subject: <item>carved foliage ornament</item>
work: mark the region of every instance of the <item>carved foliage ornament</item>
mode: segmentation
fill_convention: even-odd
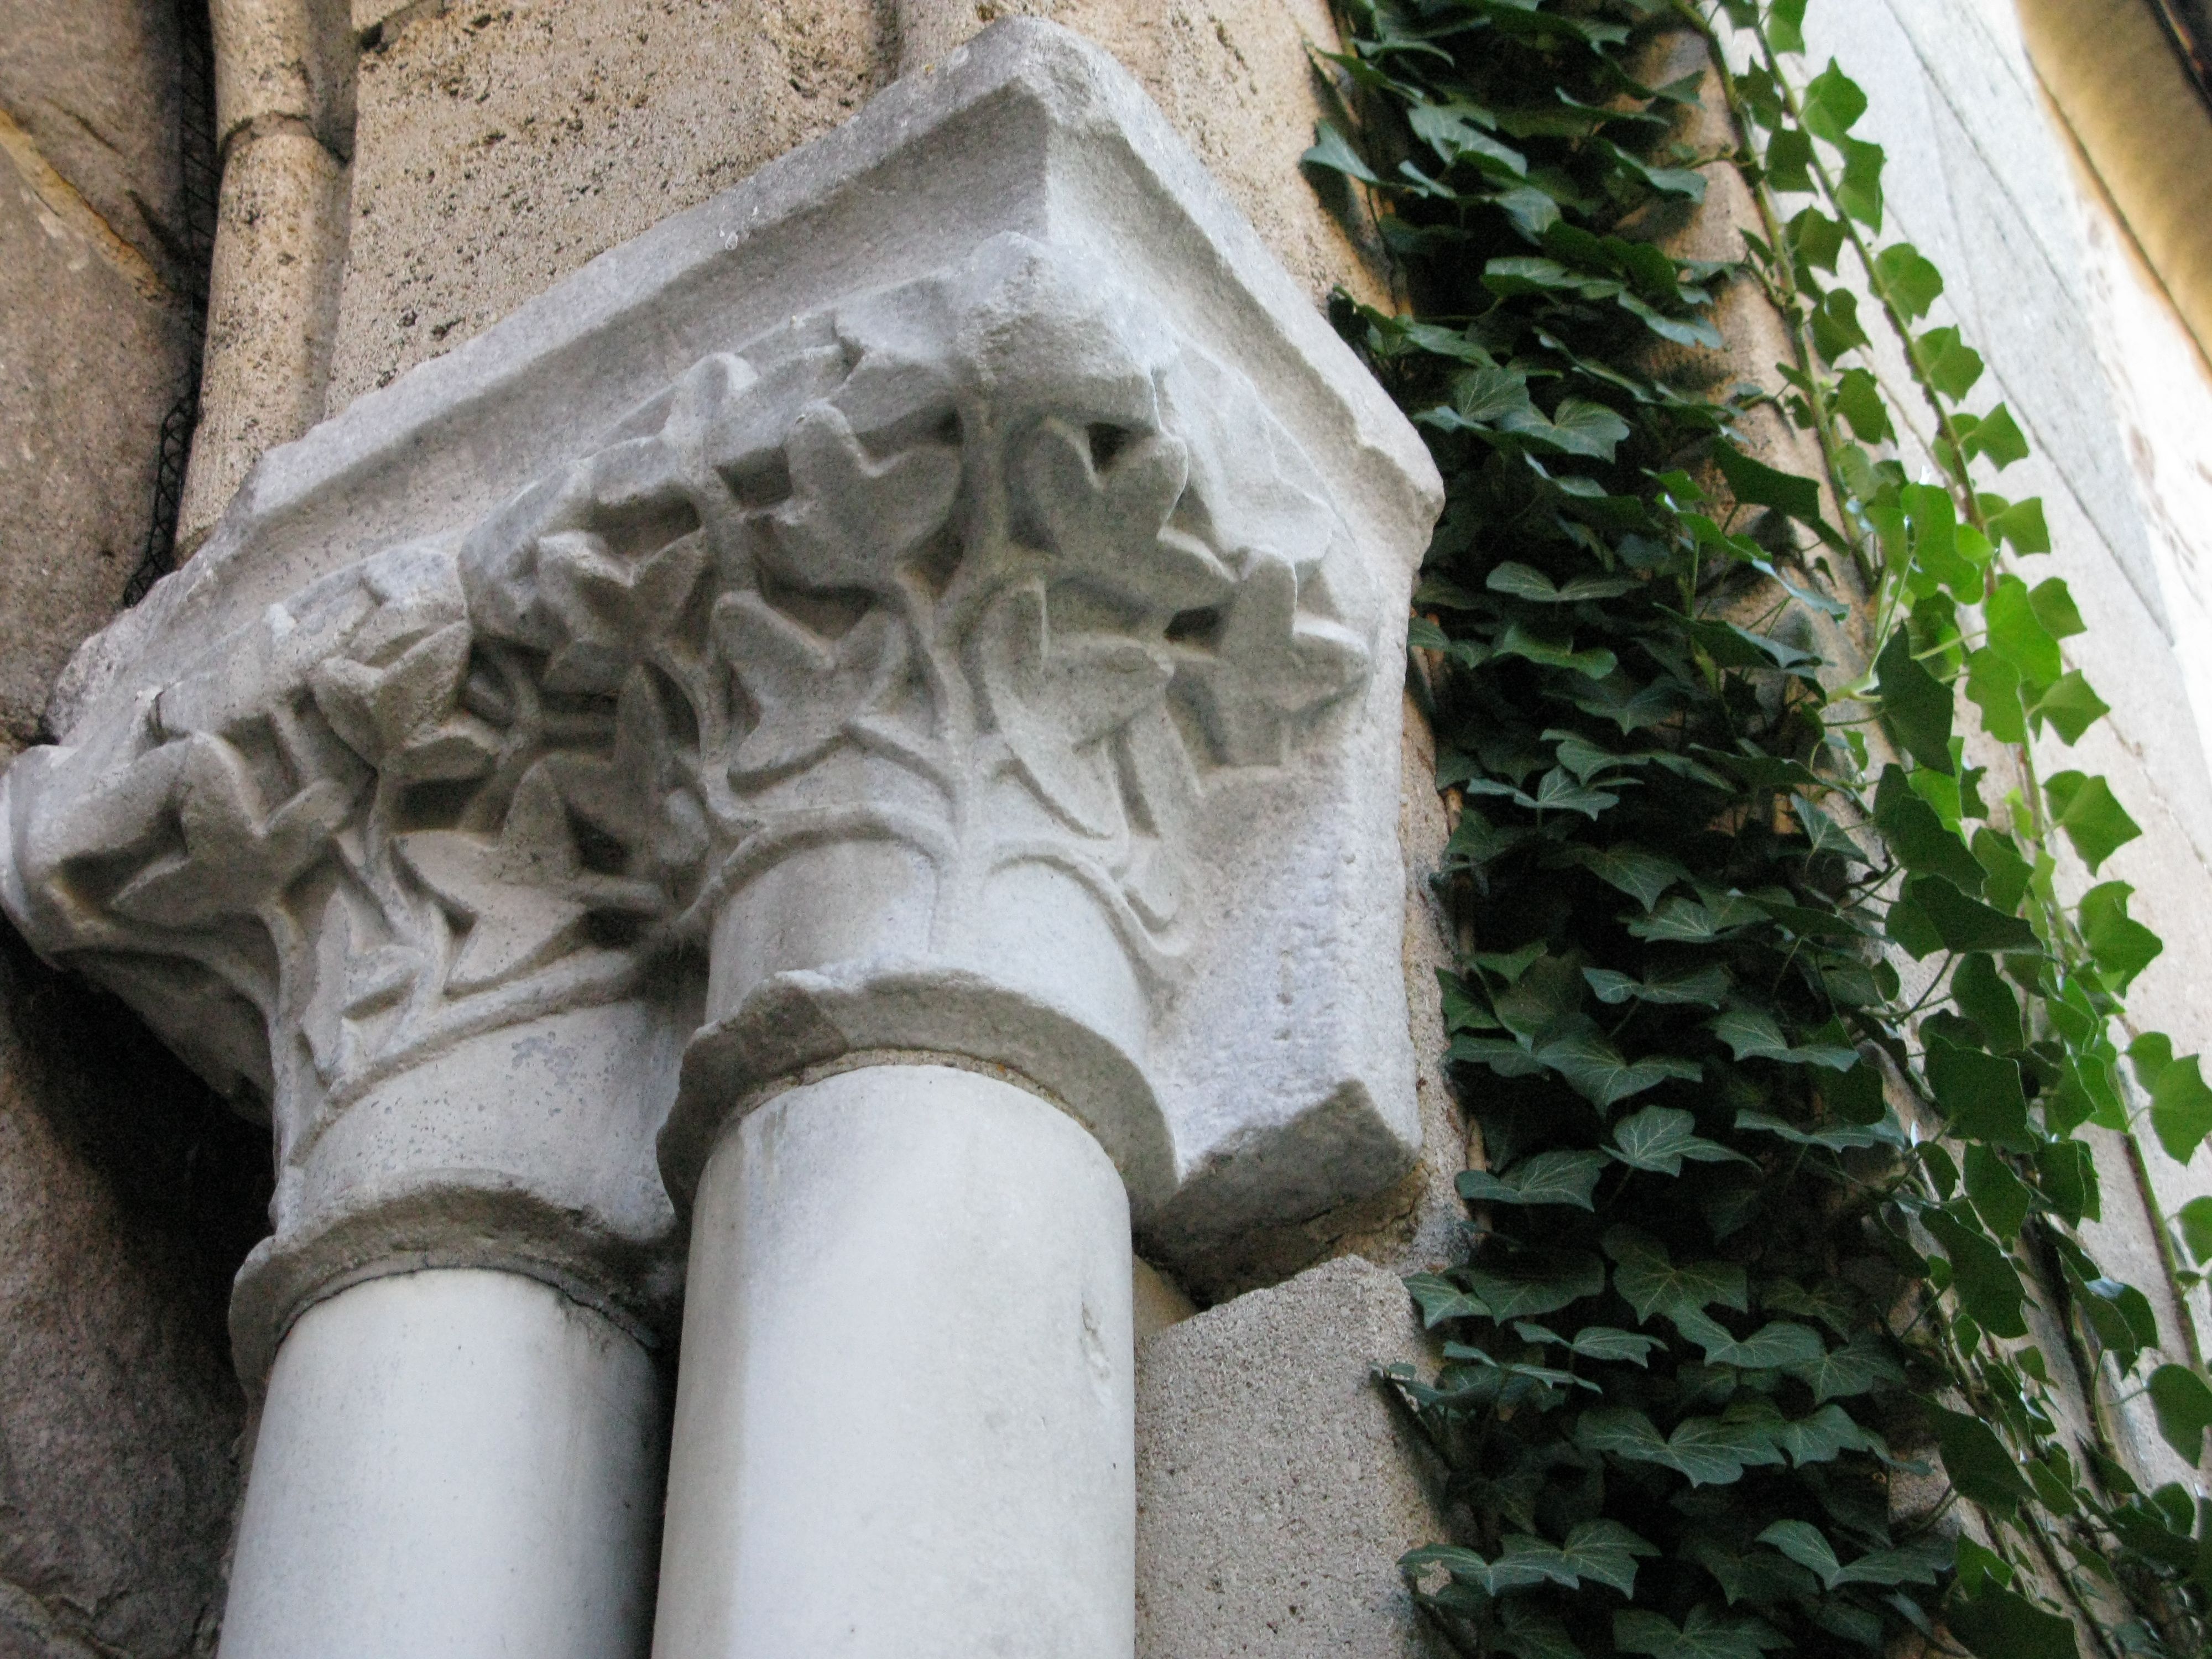
[[[1246,382],[1055,253],[1008,236],[953,273],[866,296],[696,364],[585,457],[531,485],[459,541],[383,550],[277,607],[183,678],[140,695],[135,722],[39,755],[9,775],[10,904],[41,945],[113,983],[213,1079],[275,1100],[289,1160],[364,1090],[472,1033],[631,991],[654,956],[697,945],[731,895],[793,848],[849,840],[895,841],[932,866],[940,927],[999,870],[1034,860],[1076,878],[1105,913],[1144,982],[1171,986],[1190,920],[1183,892],[1191,807],[1215,769],[1276,764],[1304,725],[1369,675],[1376,602],[1314,472]]]

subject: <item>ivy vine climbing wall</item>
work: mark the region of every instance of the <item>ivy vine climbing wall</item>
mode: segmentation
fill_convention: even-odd
[[[1841,66],[1807,60],[1801,0],[1346,0],[1346,50],[1328,60],[1348,101],[1306,158],[1368,193],[1404,276],[1401,315],[1339,301],[1338,321],[1427,434],[1450,489],[1411,627],[1453,829],[1441,885],[1457,931],[1457,968],[1442,979],[1452,1064],[1480,1128],[1486,1168],[1462,1176],[1474,1244],[1464,1265],[1410,1282],[1445,1364],[1388,1382],[1448,1467],[1454,1534],[1402,1564],[1437,1630],[1462,1652],[1695,1659],[1894,1651],[1899,1639],[1993,1659],[2200,1654],[2212,1629],[2212,1508],[2179,1484],[2141,1490],[2112,1433],[2117,1405],[2147,1392],[2166,1440],[2193,1465],[2212,1411],[2193,1329],[2161,1330],[2150,1298],[2100,1265],[2082,1231],[2118,1185],[2152,1209],[2179,1291],[2212,1243],[2212,1200],[2160,1219],[2137,1159],[2100,1167],[2084,1131],[2151,1137],[2185,1164],[2212,1130],[2212,1088],[2164,1036],[2123,1037],[2124,997],[2161,947],[2118,881],[2062,891],[2062,846],[2093,874],[2139,831],[2102,777],[2051,761],[2109,712],[2063,649],[2083,623],[2064,582],[2034,568],[2051,543],[2041,504],[2002,492],[2029,445],[1958,328],[1932,325],[1943,276],[1885,228],[1882,149],[1856,133],[1868,101]],[[1730,367],[1759,337],[1779,359],[1737,384]]]

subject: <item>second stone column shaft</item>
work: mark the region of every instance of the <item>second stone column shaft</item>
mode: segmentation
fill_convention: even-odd
[[[1093,1137],[1074,1121],[1021,1088],[962,1070],[928,1066],[869,1067],[791,1090],[726,1127],[704,1171],[695,1214],[655,1647],[656,1659],[971,1659],[983,1654],[1131,1659],[1134,1615],[1133,1368],[1128,1211],[1121,1179]]]

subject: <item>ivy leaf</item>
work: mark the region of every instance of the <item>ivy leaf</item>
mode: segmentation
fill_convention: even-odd
[[[1468,1288],[1484,1303],[1492,1318],[1501,1322],[1551,1313],[1604,1290],[1605,1275],[1602,1263],[1595,1255],[1577,1252],[1534,1264],[1517,1264],[1511,1269],[1474,1266],[1463,1270]]]
[[[1724,441],[1716,443],[1712,455],[1737,500],[1742,503],[1769,507],[1811,526],[1820,523],[1819,487],[1813,479],[1778,471],[1753,459],[1732,444]]]
[[[1634,937],[1656,942],[1703,945],[1739,930],[1742,923],[1723,918],[1704,903],[1680,896],[1666,900],[1651,916],[1627,919],[1627,931]]]
[[[1601,647],[1577,653],[1571,640],[1564,644],[1549,641],[1526,631],[1517,623],[1509,624],[1494,649],[1498,656],[1517,656],[1542,665],[1569,670],[1599,682],[1609,678],[1619,666],[1617,657],[1610,651]]]
[[[1662,1244],[1630,1227],[1618,1226],[1607,1232],[1602,1246],[1615,1262],[1614,1287],[1644,1321],[1660,1312],[1672,1317],[1677,1310],[1698,1311],[1716,1304],[1742,1313],[1749,1310],[1748,1290],[1744,1269],[1737,1264],[1717,1261],[1674,1263]]]
[[[1905,882],[1902,903],[1911,908],[1927,921],[1942,948],[1961,953],[1982,951],[2007,954],[2039,951],[2040,945],[2030,923],[1967,896],[1948,882],[1935,876],[1913,876]]]
[[[2068,770],[2054,775],[2045,781],[2045,791],[2054,821],[2063,830],[2093,875],[2116,850],[2141,836],[2141,830],[2112,794],[2105,778]]]
[[[1741,1153],[1696,1134],[1694,1114],[1676,1109],[1653,1106],[1627,1118],[1615,1127],[1613,1156],[1634,1169],[1679,1177],[1683,1161],[1754,1163]]]
[[[1881,394],[1879,384],[1869,370],[1855,368],[1843,371],[1834,397],[1835,406],[1863,443],[1874,444],[1886,442],[1895,435],[1887,404]]]
[[[2019,668],[1996,651],[1985,647],[1967,655],[1967,693],[1981,713],[1984,729],[1999,741],[2016,744],[2027,741],[2027,718],[2021,691],[2022,682]]]
[[[1384,181],[1370,169],[1341,131],[1325,118],[1316,124],[1316,143],[1300,156],[1301,166],[1313,166],[1341,173],[1367,185],[1380,186]]]
[[[1983,1577],[1978,1593],[1957,1592],[1947,1602],[1945,1620],[1949,1630],[1979,1659],[2080,1659],[2072,1622],[2063,1617],[2042,1610],[2016,1591]]]
[[[1637,1334],[1610,1327],[1589,1326],[1578,1329],[1569,1346],[1575,1354],[1603,1362],[1624,1362],[1647,1368],[1650,1350],[1663,1345],[1657,1339]]]
[[[2027,585],[2014,575],[2002,576],[1984,606],[1990,647],[2017,669],[2025,683],[2038,693],[2055,684],[2064,672],[2058,641],[2045,627]]]
[[[2176,1163],[2187,1164],[2212,1129],[2212,1088],[2208,1088],[2201,1074],[2198,1056],[2172,1060],[2160,1070],[2151,1088],[2151,1115],[2153,1127],[2163,1148]]]
[[[1984,889],[1987,876],[1964,842],[1944,823],[1934,808],[1911,788],[1903,769],[1893,763],[1885,767],[1875,792],[1875,818],[1892,851],[1910,872],[1940,876],[1964,892],[1978,896]]]
[[[1980,355],[1965,345],[1957,327],[1930,330],[1915,338],[1911,345],[1912,358],[1930,386],[1945,398],[1954,404],[1965,398],[1981,378],[1984,367]]]
[[[1771,1133],[1794,1144],[1822,1147],[1837,1152],[1879,1146],[1904,1146],[1906,1139],[1893,1117],[1873,1125],[1850,1124],[1808,1131],[1802,1129],[1783,1119],[1755,1109],[1745,1109],[1738,1111],[1735,1123],[1739,1130],[1755,1130]]]
[[[1844,1581],[1844,1571],[1826,1536],[1809,1522],[1794,1520],[1775,1522],[1759,1534],[1757,1541],[1774,1548],[1787,1558],[1814,1573],[1826,1589],[1833,1590]]]
[[[1909,243],[1895,243],[1885,248],[1875,256],[1874,270],[1879,292],[1907,321],[1917,321],[1926,316],[1945,289],[1941,271]]]
[[[1638,686],[1622,678],[1610,678],[1595,688],[1581,690],[1571,699],[1577,708],[1588,714],[1613,721],[1624,735],[1666,722],[1680,709],[1680,699],[1675,689],[1662,680]]]
[[[2194,1467],[2201,1458],[2204,1431],[2212,1425],[2212,1389],[2197,1372],[2180,1364],[2166,1364],[2154,1371],[2148,1384],[2161,1435],[2186,1463]]]
[[[1406,1277],[1405,1283],[1423,1316],[1424,1328],[1431,1329],[1448,1320],[1465,1317],[1485,1318],[1491,1316],[1487,1304],[1443,1274],[1415,1274]]]
[[[1984,1224],[1996,1237],[2008,1238],[2018,1235],[2033,1207],[2029,1189],[2013,1172],[1991,1146],[1975,1141],[1966,1147],[1963,1175],[1967,1194]]]
[[[1544,604],[1563,604],[1613,598],[1634,591],[1640,584],[1632,577],[1578,576],[1570,580],[1564,586],[1555,584],[1549,577],[1527,565],[1508,561],[1493,567],[1485,580],[1486,589]]]
[[[2112,881],[2090,889],[2081,898],[2077,915],[2083,938],[2098,965],[2106,973],[2116,994],[2124,995],[2131,981],[2163,951],[2163,943],[2157,934],[2128,915],[2128,901],[2135,890],[2127,884]]]
[[[1838,1071],[1848,1071],[1860,1061],[1856,1049],[1847,1047],[1821,1046],[1792,1047],[1772,1016],[1760,1010],[1732,1007],[1707,1023],[1707,1029],[1726,1043],[1737,1062],[1759,1058],[1792,1065],[1815,1065]]]
[[[1806,1326],[1785,1321],[1771,1322],[1747,1338],[1738,1339],[1706,1313],[1685,1309],[1669,1316],[1681,1334],[1704,1350],[1707,1364],[1730,1365],[1747,1370],[1779,1369],[1813,1363],[1826,1352],[1819,1334]]]
[[[1499,422],[1501,429],[1556,452],[1610,462],[1620,443],[1630,436],[1629,424],[1610,408],[1589,400],[1571,397],[1563,398],[1553,416],[1547,418],[1534,410],[1510,414]]]
[[[1661,1006],[1718,1006],[1733,984],[1726,969],[1717,964],[1710,964],[1696,970],[1652,980],[1639,981],[1626,974],[1609,969],[1583,969],[1583,976],[1601,1001],[1612,1006],[1633,1000]]]
[[[2087,729],[2111,712],[2079,671],[2068,671],[2038,700],[2030,713],[2036,720],[2049,723],[2069,745],[2076,744]]]
[[[1588,1578],[1633,1595],[1638,1557],[1655,1557],[1662,1553],[1656,1547],[1624,1525],[1610,1520],[1598,1519],[1582,1522],[1571,1529],[1559,1552],[1570,1573]]]
[[[1844,1346],[1830,1350],[1822,1358],[1790,1368],[1790,1373],[1811,1387],[1816,1402],[1866,1394],[1881,1386],[1902,1384],[1905,1375],[1878,1336],[1862,1330]]]
[[[2019,1268],[2005,1251],[1947,1209],[1930,1207],[1921,1212],[1920,1218],[1949,1260],[1954,1286],[1966,1312],[1989,1334],[2003,1338],[2024,1337],[2028,1331],[2021,1310],[2026,1296]]]
[[[1670,886],[1689,879],[1689,872],[1680,863],[1627,843],[1614,843],[1599,848],[1577,848],[1575,860],[1620,891],[1637,899],[1649,914]]]
[[[1790,1646],[1789,1641],[1765,1622],[1751,1616],[1723,1614],[1707,1605],[1694,1607],[1680,1628],[1662,1615],[1638,1609],[1625,1609],[1614,1613],[1613,1644],[1621,1653],[1649,1655],[1653,1659],[1758,1659],[1765,1651]]]
[[[2031,449],[2006,404],[2001,403],[1977,422],[1972,434],[1962,445],[1967,456],[1984,456],[2000,471],[2028,458]]]
[[[1594,1030],[1573,1031],[1539,1046],[1536,1057],[1560,1073],[1569,1084],[1602,1111],[1670,1079],[1697,1081],[1702,1078],[1702,1067],[1694,1062],[1673,1057],[1652,1056],[1631,1062]]]
[[[1836,203],[1853,219],[1878,234],[1883,224],[1883,198],[1881,177],[1887,160],[1881,146],[1847,137],[1839,145],[1845,164],[1836,190]]]
[[[2191,1200],[2177,1212],[2175,1220],[2192,1258],[2200,1265],[2212,1260],[2212,1196],[2203,1196]]]
[[[1930,1410],[1946,1473],[1961,1496],[1988,1506],[2009,1519],[2014,1516],[2021,1502],[2034,1502],[2034,1492],[2022,1469],[1987,1424],[1978,1418],[1930,1405]]]
[[[1921,765],[1948,775],[1954,769],[1950,750],[1954,704],[1952,692],[1914,658],[1909,631],[1900,623],[1876,659],[1876,689],[1883,720],[1897,743]]]
[[[1458,1194],[1469,1201],[1498,1202],[1518,1205],[1558,1204],[1592,1209],[1591,1194],[1607,1162],[1599,1151],[1554,1151],[1540,1152],[1517,1164],[1503,1176],[1486,1171],[1466,1170],[1456,1177]]]
[[[1802,125],[1815,137],[1838,145],[1868,109],[1865,93],[1843,72],[1837,62],[1832,58],[1826,70],[1807,86],[1801,106]]]
[[[1502,1601],[1498,1613],[1503,1633],[1492,1638],[1492,1644],[1498,1651],[1516,1656],[1516,1659],[1586,1659],[1581,1649],[1575,1644],[1559,1619],[1525,1599],[1516,1597]]]
[[[1760,1426],[1775,1445],[1787,1454],[1795,1467],[1832,1462],[1847,1451],[1870,1451],[1887,1456],[1887,1448],[1879,1437],[1863,1428],[1839,1405],[1825,1404],[1805,1419],[1783,1419],[1769,1402],[1759,1401]]]
[[[1410,1551],[1398,1563],[1401,1570],[1414,1575],[1429,1567],[1443,1567],[1455,1581],[1475,1586],[1486,1596],[1496,1597],[1511,1590],[1528,1589],[1552,1580],[1553,1577],[1540,1562],[1525,1559],[1516,1562],[1502,1557],[1494,1563],[1474,1551],[1457,1547],[1437,1545]]]
[[[1953,975],[1950,995],[1961,1013],[1979,1029],[1987,1047],[1994,1052],[2014,1055],[2027,1047],[2019,1000],[1997,970],[1993,957],[1978,952],[1961,958]]]
[[[1754,1431],[1711,1418],[1691,1418],[1680,1424],[1670,1436],[1662,1437],[1644,1412],[1630,1407],[1606,1407],[1585,1411],[1576,1425],[1575,1440],[1588,1451],[1608,1453],[1628,1461],[1654,1464],[1685,1475],[1693,1486],[1729,1484],[1740,1479],[1745,1466],[1779,1462],[1782,1457]]]
[[[1987,514],[1985,520],[1992,536],[2000,538],[2022,556],[2050,553],[2051,544],[2040,498],[2033,498],[2017,503],[2003,504],[1999,497],[1984,497],[1984,501],[1999,501],[1999,507]]]

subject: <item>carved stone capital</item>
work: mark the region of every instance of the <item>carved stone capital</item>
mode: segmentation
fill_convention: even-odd
[[[781,1085],[887,1052],[990,1069],[1054,1100],[1091,1127],[1124,1176],[1138,1227],[1169,1253],[1336,1204],[1393,1178],[1418,1147],[1398,952],[1397,726],[1404,603],[1437,493],[1420,445],[1117,68],[1057,29],[1009,26],[737,190],[604,257],[498,327],[264,460],[200,557],[91,646],[72,671],[64,742],[26,755],[0,783],[0,901],[40,951],[110,983],[218,1087],[273,1117],[281,1164],[275,1232],[240,1283],[239,1330],[248,1374],[304,1304],[360,1275],[434,1261],[517,1266],[648,1323],[672,1296],[674,1220],[726,1115]]]

